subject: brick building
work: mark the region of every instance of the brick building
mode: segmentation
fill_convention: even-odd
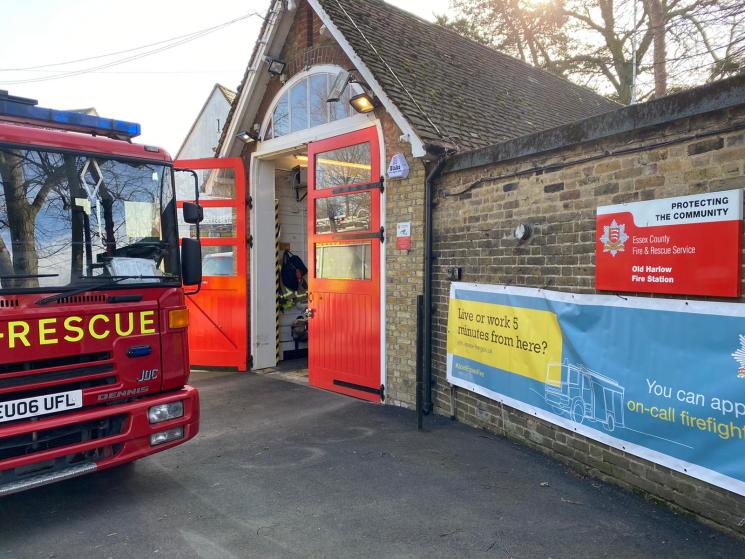
[[[445,377],[449,268],[462,269],[463,281],[541,287],[580,293],[594,292],[595,208],[599,205],[743,187],[745,88],[742,79],[624,109],[586,89],[515,60],[377,0],[276,0],[271,6],[223,132],[218,155],[240,159],[246,176],[248,208],[245,231],[250,247],[245,267],[247,349],[254,369],[268,368],[307,349],[310,384],[376,402],[415,407],[417,373],[421,373],[423,410],[455,416],[461,421],[506,435],[554,455],[580,469],[642,491],[732,530],[740,530],[745,504],[742,496],[613,448],[468,391],[450,387]],[[278,281],[279,263],[287,249],[307,263],[309,302],[289,298]],[[294,340],[292,326],[308,306],[309,340]],[[421,366],[417,371],[417,297],[423,295]],[[519,224],[529,224],[535,233],[528,242],[517,242],[512,233]],[[403,157],[409,172],[396,172],[390,165],[395,155],[399,168]]]
[[[372,324],[354,325],[343,319],[354,311],[347,308],[332,319],[319,309],[310,326],[310,378],[314,377],[313,329],[335,325],[357,334],[352,340],[342,336],[334,343],[380,347],[366,357],[367,379],[331,379],[347,386],[330,385],[349,394],[379,399],[384,388],[386,402],[412,404],[415,360],[416,298],[424,289],[423,231],[425,179],[446,152],[470,149],[611,110],[618,106],[586,89],[532,67],[377,0],[362,2],[313,0],[297,2],[273,2],[223,134],[220,155],[244,159],[253,207],[247,220],[253,246],[249,260],[250,353],[255,368],[270,367],[292,353],[291,324],[303,310],[303,304],[279,315],[278,342],[275,324],[275,200],[279,201],[280,252],[289,248],[314,269],[316,256],[307,252],[308,215],[318,206],[327,209],[349,199],[313,200],[312,183],[320,171],[307,173],[310,149],[336,137],[331,152],[358,140],[370,146],[359,161],[337,161],[338,165],[372,165],[355,182],[374,183],[384,176],[383,188],[355,196],[353,212],[374,215],[354,226],[345,212],[332,227],[341,244],[352,241],[364,260],[368,244],[374,271],[363,271],[377,288],[361,297],[377,311]],[[351,79],[337,103],[328,103],[329,89],[341,70],[351,70]],[[358,113],[349,107],[349,98],[368,91],[376,107],[370,113]],[[402,154],[410,170],[404,179],[385,176],[393,155]],[[411,248],[397,250],[394,236],[398,223],[410,224]],[[378,235],[382,226],[387,242],[376,245],[363,236]],[[247,144],[236,137],[243,130],[261,140]],[[331,260],[335,251],[350,250],[327,245],[322,252]],[[277,70],[271,74],[267,60],[277,61]],[[363,386],[364,393],[348,385]],[[325,375],[333,378],[332,365]]]
[[[433,362],[435,413],[454,414],[458,420],[499,433],[551,455],[577,469],[663,501],[680,510],[742,534],[745,503],[743,495],[695,478],[684,465],[675,469],[601,442],[466,390],[449,386],[445,377],[449,287],[448,268],[461,267],[465,282],[547,288],[568,293],[595,293],[596,208],[600,206],[738,189],[745,187],[745,79],[740,77],[622,109],[542,132],[450,157],[437,184],[433,219],[434,235],[433,262],[434,294]],[[530,224],[534,234],[523,242],[512,233],[519,224]],[[627,348],[645,354],[663,349]],[[686,300],[702,298],[674,297]]]

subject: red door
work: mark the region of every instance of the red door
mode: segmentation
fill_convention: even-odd
[[[308,200],[309,322],[309,383],[314,386],[373,401],[381,401],[382,395],[380,357],[380,264],[382,239],[380,215],[381,184],[378,130],[374,127],[309,144]]]
[[[175,162],[176,169],[193,169],[199,177],[199,203],[204,209],[204,219],[200,227],[202,247],[203,281],[199,293],[187,297],[190,319],[189,329],[190,363],[195,366],[228,367],[247,371],[248,359],[247,258],[246,217],[246,184],[243,163],[239,158],[182,160]],[[183,201],[194,200],[194,181],[187,173],[176,173],[178,205],[181,209]],[[180,221],[181,236],[196,236],[196,228]]]

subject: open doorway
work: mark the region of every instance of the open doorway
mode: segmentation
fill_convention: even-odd
[[[307,354],[307,382],[313,386],[376,402],[384,400],[384,295],[385,251],[384,188],[379,126],[368,126],[303,142],[277,144],[278,151],[261,150],[253,155],[251,163],[251,299],[252,353],[254,370],[285,369],[295,360],[296,367],[305,369],[303,360]],[[295,259],[302,271],[295,279],[285,269],[285,280],[282,271],[289,258]]]
[[[274,159],[274,169],[277,265],[277,363],[283,370],[304,371],[304,379],[307,383],[308,328],[306,312],[308,299],[307,256],[307,153],[303,150],[284,154]]]

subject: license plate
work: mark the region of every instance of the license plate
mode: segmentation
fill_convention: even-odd
[[[2,402],[0,402],[0,423],[39,416],[68,410],[82,407],[83,399],[82,390],[71,391]]]

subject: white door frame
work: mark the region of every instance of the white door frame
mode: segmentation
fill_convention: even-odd
[[[274,159],[286,153],[295,151],[311,142],[329,138],[373,126],[377,127],[380,152],[381,176],[385,176],[387,167],[384,137],[381,122],[372,115],[355,115],[351,117],[262,142],[251,156],[249,177],[249,194],[253,202],[253,208],[249,210],[249,234],[253,239],[253,246],[250,252],[249,285],[250,315],[250,351],[253,358],[253,370],[277,366],[276,345],[275,259],[276,255],[274,232],[275,170]],[[386,385],[386,242],[381,245],[380,272],[381,276],[380,309],[381,322],[380,327],[380,384]],[[380,219],[382,227],[386,227],[386,194],[384,190],[380,198]]]

